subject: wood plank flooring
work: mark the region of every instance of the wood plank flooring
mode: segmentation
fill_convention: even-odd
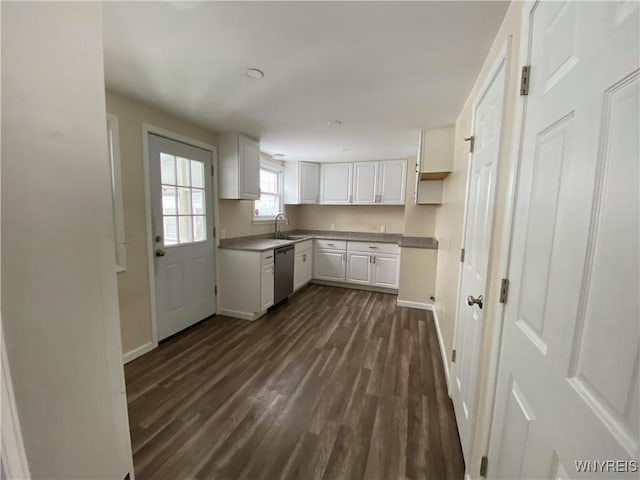
[[[315,285],[310,285],[293,296],[288,303],[255,322],[219,317],[212,318],[163,343],[159,348],[128,364],[125,369],[136,479],[359,479],[463,479],[464,466],[452,404],[448,397],[434,323],[430,312],[397,307],[394,295]]]

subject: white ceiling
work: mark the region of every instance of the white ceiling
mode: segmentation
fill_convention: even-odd
[[[453,124],[477,75],[508,5],[504,2],[474,1],[466,2],[188,2],[104,2],[105,68],[107,86],[115,91],[146,101],[219,132],[241,131],[261,139],[263,152],[286,154],[286,159],[330,161],[399,158],[416,154],[419,128]],[[266,73],[263,80],[251,80],[243,73],[247,67],[259,68]],[[328,126],[328,120],[342,120],[342,126]]]

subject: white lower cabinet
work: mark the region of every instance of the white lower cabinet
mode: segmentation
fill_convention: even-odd
[[[329,250],[320,249],[315,250],[314,261],[314,269],[313,278],[321,280],[340,282],[345,282],[345,266],[346,254],[344,251],[336,250]]]
[[[347,283],[365,285],[393,289],[398,289],[399,285],[400,257],[400,246],[393,244],[370,243],[364,242],[348,242],[347,247]]]
[[[395,289],[399,288],[400,256],[391,254],[377,254],[372,258],[374,259],[372,276],[372,280],[371,284],[375,286]]]
[[[263,252],[226,249],[218,249],[218,259],[220,280],[218,295],[219,306],[218,314],[250,320],[255,320],[265,313],[268,308],[274,304],[274,250],[262,251]]]
[[[372,272],[372,255],[367,253],[353,252],[347,252],[347,263],[346,282],[348,283],[368,285],[371,284]]]
[[[299,289],[311,281],[312,277],[313,264],[312,257],[312,241],[306,241],[295,244],[295,251],[294,276],[294,291]]]
[[[262,310],[266,310],[274,304],[274,263],[262,266],[261,275],[261,304]]]

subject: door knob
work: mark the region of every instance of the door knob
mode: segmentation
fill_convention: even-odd
[[[472,305],[477,304],[481,310],[483,307],[483,295],[479,295],[476,299],[472,296],[470,294],[467,298],[467,304],[470,306],[474,306]]]
[[[162,249],[159,248],[155,250],[155,255],[158,257],[162,257],[166,255],[166,251]]]

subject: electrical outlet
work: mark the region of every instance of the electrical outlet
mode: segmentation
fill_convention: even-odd
[[[330,230],[334,230],[336,229],[335,224],[331,224],[330,226]]]
[[[226,231],[225,229],[221,229],[221,237],[222,239],[226,238]]]
[[[386,225],[381,225],[380,228],[380,232],[385,233],[386,233]]]

